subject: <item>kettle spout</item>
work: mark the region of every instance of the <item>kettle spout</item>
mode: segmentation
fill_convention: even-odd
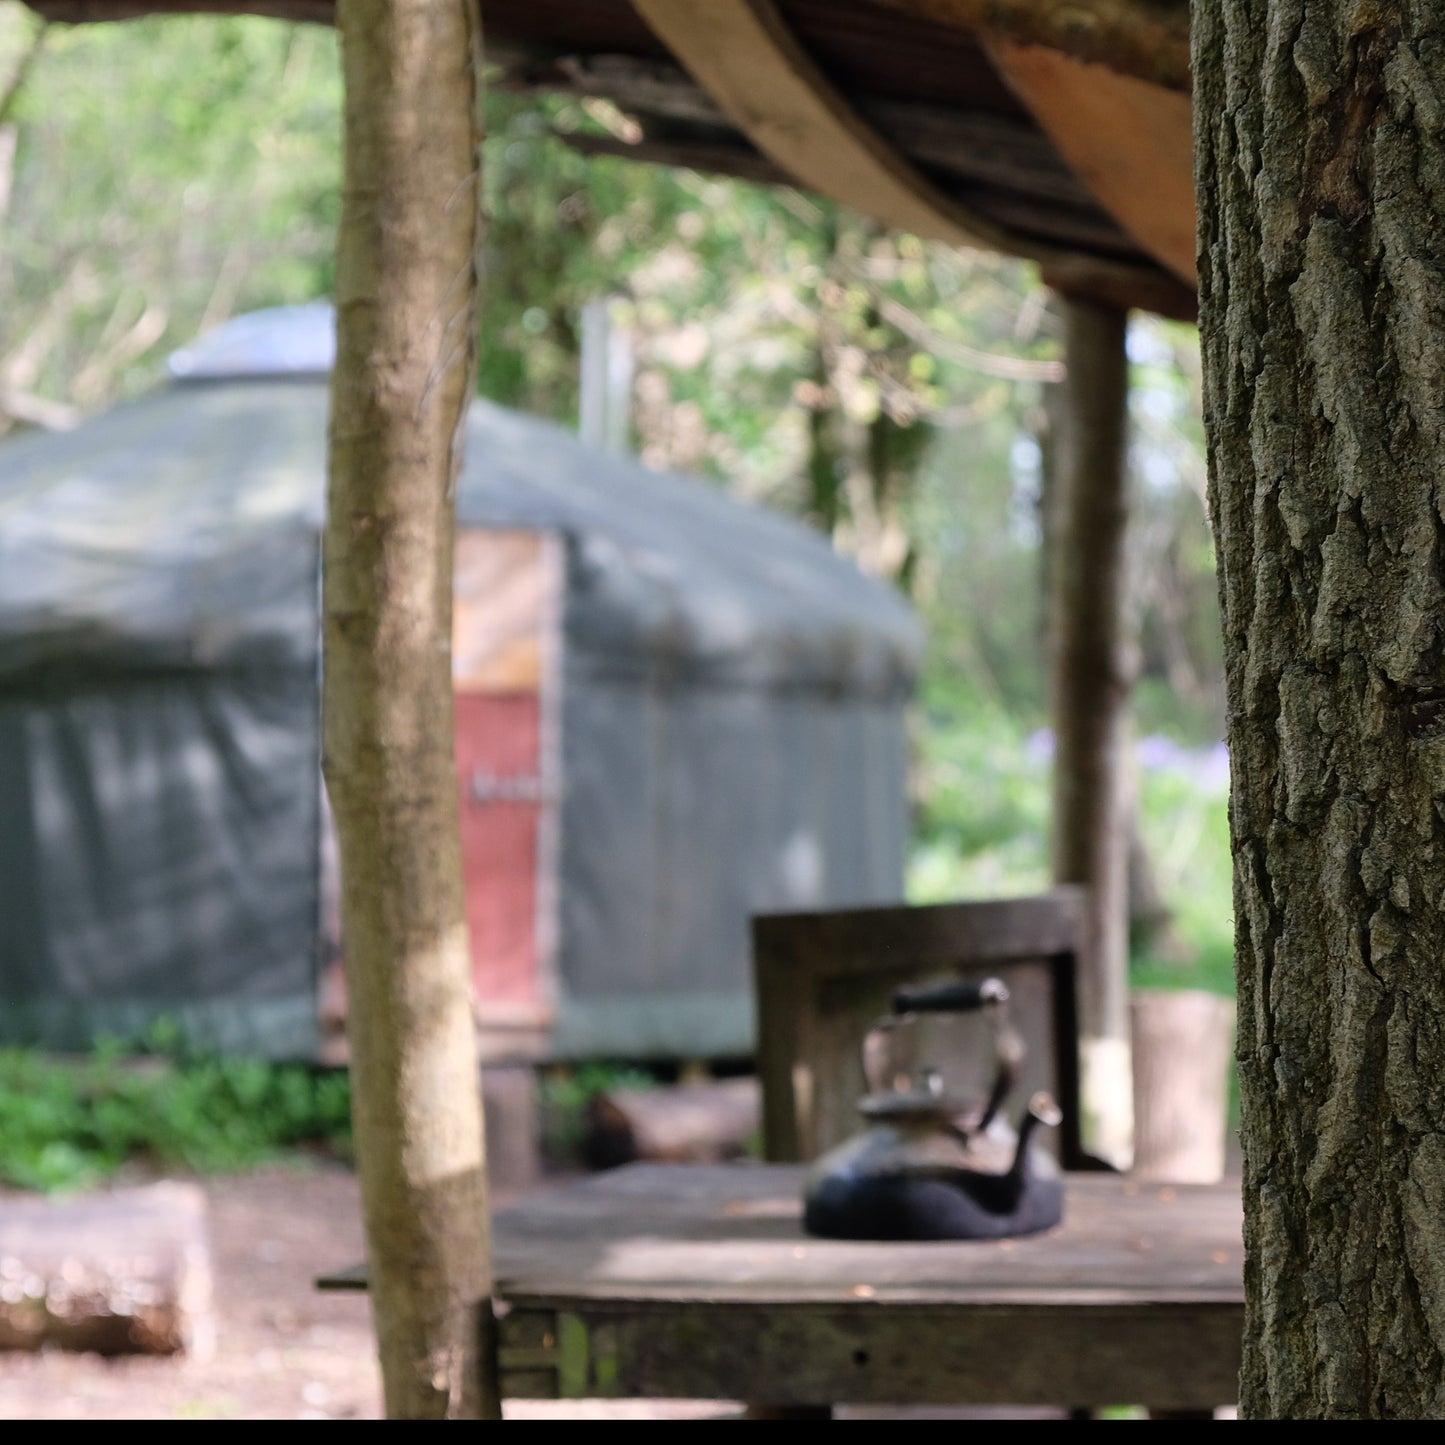
[[[1057,1179],[1041,1179],[1031,1166],[1030,1139],[1039,1125],[1057,1125],[1062,1119],[1062,1112],[1048,1093],[1041,1091],[1031,1097],[1019,1129],[1014,1157],[1008,1171],[995,1174],[972,1173],[966,1186],[975,1201],[998,1219],[1018,1221],[1022,1225],[1037,1214],[1043,1222],[1029,1222],[1024,1226],[1028,1229],[1047,1227],[1058,1220],[1062,1200],[1061,1185]]]
[[[1011,1198],[1010,1208],[1016,1208],[1026,1186],[1028,1178],[1029,1148],[1031,1137],[1039,1125],[1056,1126],[1062,1121],[1062,1111],[1047,1091],[1037,1091],[1030,1099],[1018,1132],[1015,1154],[1007,1176],[1007,1191]]]

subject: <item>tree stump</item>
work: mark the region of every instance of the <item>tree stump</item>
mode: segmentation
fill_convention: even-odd
[[[139,1188],[103,1192],[71,1200],[8,1198],[0,1200],[0,1349],[33,1351],[46,1347],[103,1354],[209,1355],[214,1347],[212,1279],[204,1193],[193,1184],[161,1183]]]
[[[1137,990],[1130,999],[1134,1082],[1134,1173],[1147,1178],[1187,1183],[1218,1181],[1224,1174],[1227,1130],[1228,1072],[1231,1063],[1235,1008],[1232,1000],[1201,990]]]

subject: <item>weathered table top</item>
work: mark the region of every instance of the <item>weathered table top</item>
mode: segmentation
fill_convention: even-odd
[[[1016,1240],[911,1244],[818,1240],[801,1230],[801,1168],[742,1164],[721,1166],[633,1165],[534,1196],[496,1216],[493,1245],[505,1391],[508,1395],[691,1396],[803,1404],[837,1402],[1147,1404],[1162,1408],[1201,1408],[1234,1400],[1243,1322],[1241,1211],[1237,1184],[1163,1186],[1111,1175],[1070,1176],[1063,1224],[1045,1234]],[[330,1287],[365,1287],[364,1269],[323,1280]]]

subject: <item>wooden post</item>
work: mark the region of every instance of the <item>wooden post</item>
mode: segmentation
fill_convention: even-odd
[[[330,488],[324,562],[324,768],[340,852],[353,1100],[374,1309],[387,1414],[392,1418],[499,1416],[491,1318],[488,1199],[455,773],[450,652],[455,491],[474,380],[481,125],[479,103],[480,30],[475,0],[338,0],[346,90],[343,201],[336,276],[338,330],[330,429]]]
[[[1136,664],[1126,619],[1127,403],[1126,312],[1120,307],[1064,296],[1060,307],[1065,329],[1064,432],[1055,503],[1049,600],[1052,704],[1055,740],[1052,844],[1054,881],[1087,887],[1086,942],[1079,979],[1082,1082],[1086,1147],[1119,1166],[1128,1165],[1132,1146],[1132,1090],[1129,1054],[1128,988],[1129,700]]]
[[[1132,993],[1130,1003],[1134,1096],[1134,1173],[1146,1178],[1188,1183],[1216,1183],[1225,1173],[1228,1098],[1235,1011],[1233,1000],[1200,990],[1142,990]]]

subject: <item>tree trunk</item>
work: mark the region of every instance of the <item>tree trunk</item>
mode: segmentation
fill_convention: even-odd
[[[1060,300],[1065,332],[1064,430],[1052,540],[1050,614],[1054,732],[1053,876],[1056,882],[1084,884],[1088,890],[1086,949],[1079,989],[1085,1139],[1092,1149],[1114,1162],[1127,1165],[1130,1147],[1132,1094],[1129,1048],[1128,987],[1129,702],[1135,655],[1127,634],[1125,536],[1128,509],[1126,312],[1103,304],[1066,297]]]
[[[820,334],[815,346],[815,358],[809,393],[810,401],[807,411],[808,441],[806,519],[831,540],[837,532],[843,515],[843,489],[839,466],[841,458],[836,436],[838,421],[837,404],[832,400],[826,343],[821,333],[826,323],[821,315],[818,322]]]
[[[343,205],[337,263],[338,351],[332,390],[330,499],[325,545],[325,771],[340,850],[355,1120],[373,1298],[387,1413],[392,1418],[469,1417],[498,1414],[491,1340],[489,1240],[481,1097],[470,993],[454,760],[450,656],[454,498],[474,367],[479,141],[479,28],[474,0],[340,0],[337,13],[346,86]]]
[[[1244,1169],[1247,1326],[1240,1406],[1251,1417],[1439,1418],[1445,1414],[1445,850],[1445,589],[1442,568],[1445,459],[1445,263],[1439,221],[1445,190],[1445,57],[1435,4],[1222,0],[1196,7],[1195,64],[1201,303],[1213,518],[1218,542],[1229,712]]]
[[[1174,926],[1173,910],[1162,892],[1142,833],[1137,772],[1132,762],[1125,781],[1129,798],[1127,856],[1128,952],[1145,952],[1168,962],[1184,962],[1190,953]],[[1065,387],[1052,383],[1044,385],[1032,432],[1040,451],[1038,517],[1041,542],[1039,550],[1039,587],[1046,604],[1040,609],[1041,652],[1048,655],[1051,635],[1059,626],[1052,612],[1056,599],[1053,566],[1058,525],[1058,475],[1064,463],[1064,434],[1067,424],[1069,395]],[[1125,610],[1123,624],[1129,637],[1137,637],[1138,621],[1132,610]],[[1047,303],[1062,329],[1061,298],[1055,293]]]

